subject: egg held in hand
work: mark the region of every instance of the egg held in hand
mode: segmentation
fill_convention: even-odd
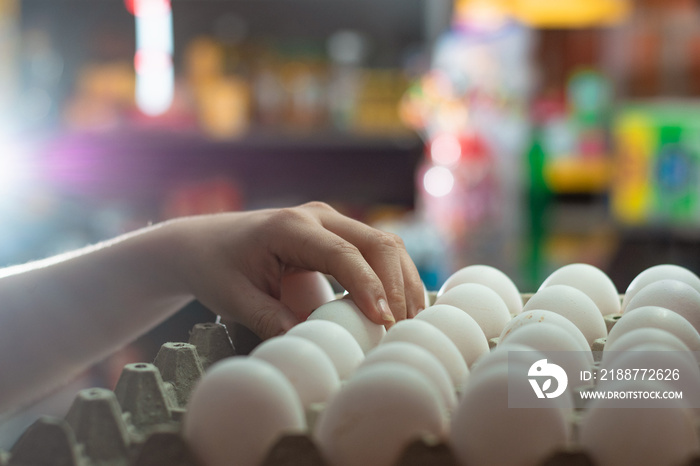
[[[313,311],[322,305],[335,299],[335,293],[328,279],[322,274],[318,272],[304,270],[284,275],[281,280],[280,295],[280,301],[289,307],[293,314],[300,320],[306,320]]]
[[[386,327],[370,321],[349,296],[331,301],[321,306],[312,312],[307,320],[312,320],[319,319],[334,322],[345,328],[356,340],[365,354],[370,350],[377,346],[386,333]]]

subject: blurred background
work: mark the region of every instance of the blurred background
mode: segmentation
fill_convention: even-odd
[[[0,266],[41,258],[172,217],[212,212],[293,205],[312,200],[326,201],[345,214],[401,235],[428,288],[436,290],[452,271],[469,264],[490,264],[506,272],[524,293],[534,291],[551,271],[570,262],[587,262],[607,271],[622,293],[635,275],[648,266],[669,261],[700,272],[700,2],[685,0],[0,0]],[[212,318],[203,309],[179,315],[185,321],[152,339],[158,346],[165,341],[184,341],[191,323]]]

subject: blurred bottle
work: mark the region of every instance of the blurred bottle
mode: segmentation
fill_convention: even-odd
[[[287,122],[290,127],[303,130],[315,129],[324,124],[325,108],[325,95],[323,71],[322,66],[314,60],[293,60],[285,66],[284,74],[285,78],[285,86],[287,90]]]
[[[331,63],[329,75],[328,94],[328,110],[334,127],[343,130],[350,129],[356,117],[358,98],[362,83],[362,66],[367,54],[368,45],[366,39],[360,32],[352,30],[339,30],[330,36],[326,44],[327,53]]]
[[[282,125],[284,120],[285,106],[285,94],[284,85],[279,75],[279,65],[276,60],[274,54],[267,50],[262,53],[255,66],[255,70],[253,82],[253,92],[255,119],[255,123],[263,127],[278,127]]]
[[[544,173],[547,156],[542,139],[541,129],[536,125],[532,133],[532,139],[530,148],[527,154],[528,167],[527,212],[527,223],[524,229],[525,233],[524,238],[526,243],[523,267],[523,273],[524,289],[532,290],[537,289],[546,277],[547,271],[544,251],[547,234],[547,228],[546,213],[553,198],[545,180]]]
[[[213,39],[203,37],[195,40],[187,46],[185,53],[185,70],[187,82],[190,88],[194,106],[203,130],[213,137],[221,138],[236,137],[245,133],[249,127],[251,108],[251,92],[246,76],[239,73],[227,71],[226,62],[226,52],[223,46]],[[231,68],[236,69],[235,64]]]

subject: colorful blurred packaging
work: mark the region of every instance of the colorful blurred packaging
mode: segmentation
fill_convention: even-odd
[[[615,218],[625,224],[633,226],[687,226],[700,224],[700,120],[700,103],[661,101],[629,104],[621,109],[614,122],[614,136],[616,148],[614,176],[611,187],[611,208]]]

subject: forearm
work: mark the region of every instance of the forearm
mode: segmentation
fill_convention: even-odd
[[[146,229],[61,257],[0,271],[0,411],[35,396],[38,388],[56,384],[82,370],[162,321],[194,297],[214,312],[246,325],[262,338],[269,338],[282,333],[298,323],[300,319],[280,300],[282,276],[291,271],[309,270],[331,275],[350,293],[360,309],[375,323],[384,324],[415,315],[424,304],[424,290],[417,271],[399,238],[343,216],[323,203],[310,203],[294,208],[226,213],[179,219]]]
[[[85,369],[162,321],[193,298],[182,289],[168,264],[169,258],[177,254],[173,240],[166,227],[157,226],[58,257],[0,271],[0,411],[28,400]]]

